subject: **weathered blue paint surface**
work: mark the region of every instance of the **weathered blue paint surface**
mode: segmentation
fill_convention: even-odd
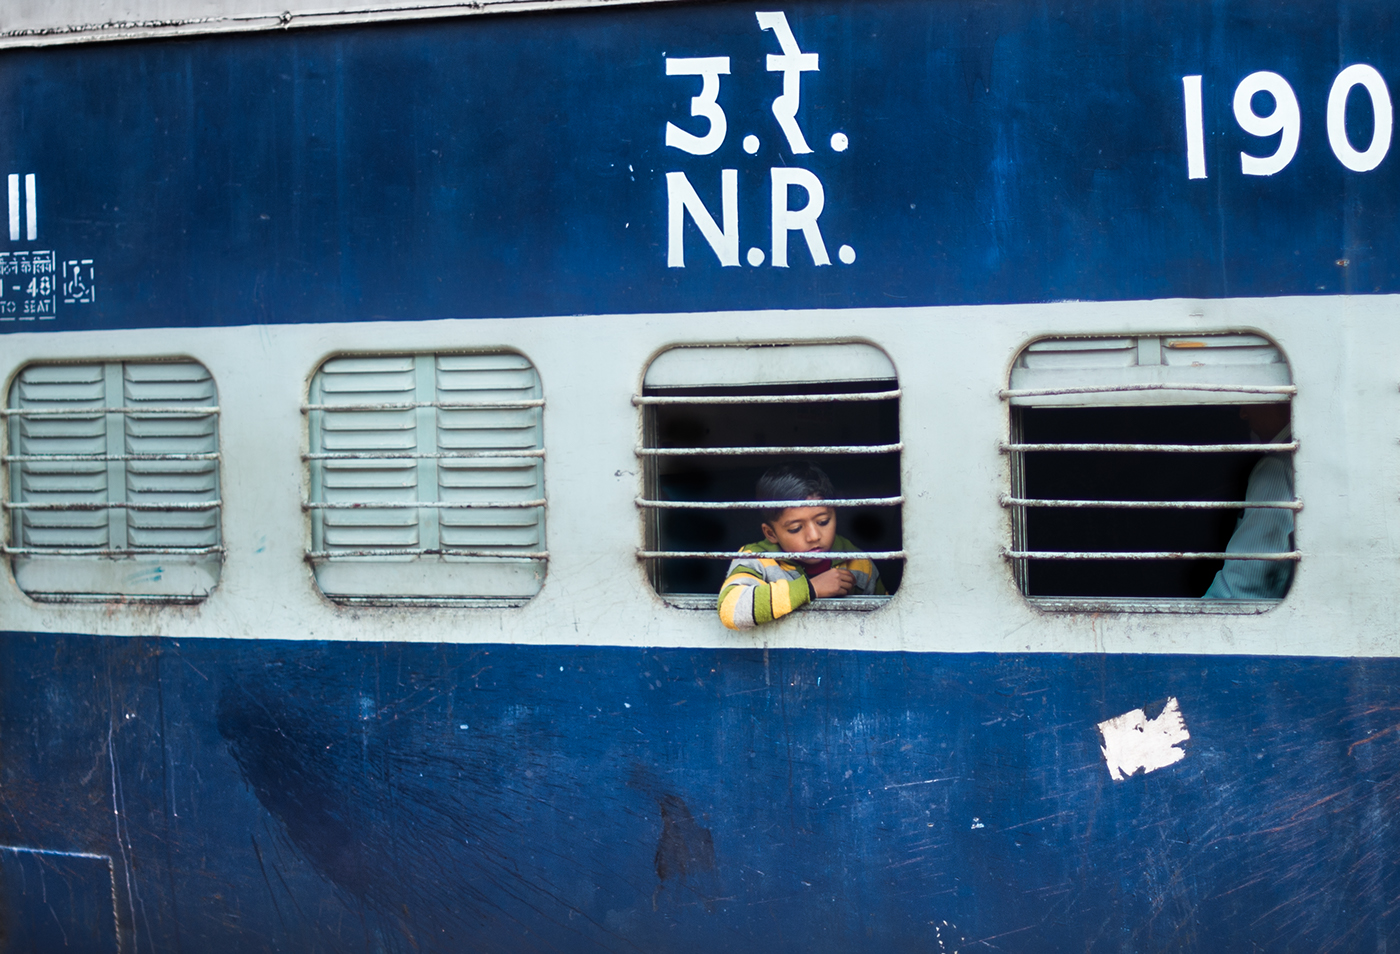
[[[0,847],[99,855],[99,859],[0,850],[0,950],[69,949],[144,951],[955,951],[1379,951],[1399,932],[1400,661],[1171,656],[962,655],[127,639],[0,633]],[[0,177],[17,176],[16,240],[1,221],[0,273],[0,332],[454,317],[1400,291],[1397,155],[1367,174],[1345,170],[1324,131],[1328,89],[1342,66],[1364,62],[1400,82],[1396,11],[1383,3],[882,3],[783,4],[797,41],[822,67],[802,75],[799,120],[814,153],[794,155],[769,109],[783,82],[763,65],[779,46],[746,5],[669,6],[0,53]],[[1119,783],[1108,778],[1096,723],[1176,696],[1191,734],[1184,761]],[[1243,76],[1264,69],[1287,78],[1302,112],[1298,156],[1274,177],[1243,177],[1238,154],[1274,151],[1236,125],[1230,97]],[[740,250],[767,250],[769,263],[725,268],[687,219],[684,269],[668,267],[667,172],[684,172],[717,217],[722,169],[737,170]],[[791,268],[771,267],[771,171],[808,168],[825,186],[822,233],[834,265],[815,268],[799,232],[790,237]],[[716,153],[697,157],[663,145],[666,122],[703,132],[688,110],[700,80],[665,74],[665,57],[731,57],[720,91],[729,133]],[[1181,78],[1203,75],[1207,179],[1188,180]],[[28,290],[38,252],[50,252],[61,288]],[[1369,101],[1351,96],[1350,141],[1370,141]],[[23,305],[50,299],[54,313],[26,320]]]
[[[1400,792],[1400,664],[1393,660],[1156,656],[977,655],[370,644],[244,640],[172,641],[6,633],[0,646],[0,843],[111,856],[124,951],[941,951],[1377,951],[1399,933],[1396,800]],[[1096,722],[1175,695],[1191,734],[1183,762],[1115,783],[1104,768]],[[26,919],[49,915],[31,896]]]
[[[0,950],[8,952],[80,952],[84,954],[120,954],[115,910],[112,860],[108,857],[0,846]]]
[[[744,4],[591,11],[28,51],[0,54],[0,173],[36,176],[37,238],[12,242],[0,226],[0,250],[54,251],[56,264],[91,262],[95,296],[54,296],[55,329],[664,311],[1388,292],[1400,291],[1397,155],[1367,173],[1347,171],[1330,149],[1325,122],[1328,91],[1342,66],[1365,62],[1400,83],[1396,8],[1381,2],[941,2],[782,4],[801,50],[819,55],[821,70],[801,74],[799,122],[814,153],[794,155],[770,110],[784,80],[764,67],[779,45]],[[738,171],[740,249],[770,249],[770,169],[793,165],[814,171],[826,190],[820,225],[833,265],[815,268],[799,233],[791,233],[792,267],[723,267],[687,218],[686,268],[667,268],[667,172],[683,171],[718,219],[722,168]],[[1299,97],[1302,132],[1297,156],[1276,176],[1243,176],[1238,154],[1270,155],[1280,137],[1253,138],[1235,122],[1231,95],[1244,76],[1263,69],[1282,74]],[[699,77],[665,75],[665,57],[730,57],[719,93],[729,132],[716,153],[697,157],[663,144],[666,122],[703,134],[706,121],[689,116]],[[1203,75],[1207,179],[1188,180],[1182,76]],[[1357,88],[1347,112],[1351,141],[1359,150],[1372,140],[1371,100]],[[840,130],[851,146],[839,154],[827,143]],[[740,145],[749,133],[762,141],[752,157]],[[840,244],[856,250],[854,264],[838,262]],[[0,333],[33,326],[0,320]]]

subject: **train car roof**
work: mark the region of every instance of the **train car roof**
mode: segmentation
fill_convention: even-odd
[[[330,4],[316,0],[56,0],[15,0],[0,7],[0,49],[217,33],[262,31],[372,22],[437,18],[480,14],[668,2],[664,0],[429,0],[425,2],[393,2],[389,0],[338,0]]]

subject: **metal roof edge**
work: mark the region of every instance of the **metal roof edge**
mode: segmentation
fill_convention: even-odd
[[[234,12],[225,15],[179,19],[123,20],[0,30],[0,50],[235,33],[244,33],[430,19],[601,7],[633,6],[679,2],[675,0],[461,0],[461,2],[393,4],[359,10],[325,9],[286,10],[279,12]]]

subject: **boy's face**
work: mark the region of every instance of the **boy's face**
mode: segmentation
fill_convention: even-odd
[[[812,552],[829,551],[833,545],[836,532],[835,508],[819,504],[818,506],[785,509],[776,520],[762,524],[763,533],[768,541],[777,545],[785,552]]]

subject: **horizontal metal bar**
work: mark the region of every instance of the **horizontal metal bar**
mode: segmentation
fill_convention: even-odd
[[[517,401],[483,402],[475,403],[440,401],[379,403],[369,404],[306,404],[301,406],[302,412],[317,411],[378,411],[407,410],[430,407],[442,409],[524,409],[544,406],[544,399],[526,399]]]
[[[907,559],[905,550],[882,551],[830,551],[799,553],[785,552],[697,551],[673,551],[637,549],[638,559],[753,559],[757,558],[793,561],[832,559],[838,562],[859,559]]]
[[[635,406],[676,405],[772,404],[787,404],[880,401],[898,399],[902,394],[902,388],[886,391],[795,395],[791,394],[757,395],[635,396],[631,400]]]
[[[225,547],[216,545],[205,547],[171,547],[129,548],[61,547],[22,547],[0,546],[0,552],[10,555],[30,556],[34,555],[63,556],[176,556],[224,553]]]
[[[1297,386],[1289,385],[1270,386],[1263,385],[1197,384],[1183,383],[1139,383],[1135,384],[1085,386],[1073,387],[1014,389],[1003,389],[997,393],[1003,399],[1029,397],[1153,391],[1186,391],[1290,396],[1297,393]]]
[[[446,502],[442,501],[408,502],[303,502],[302,506],[304,510],[354,510],[387,509],[527,509],[545,506],[544,498],[524,501],[496,502]]]
[[[384,548],[365,548],[367,549],[309,551],[305,553],[305,559],[312,562],[323,562],[353,558],[399,556],[441,556],[503,558],[541,560],[549,560],[549,551],[519,551],[483,549],[477,550],[446,548],[406,548],[402,549]]]
[[[1258,509],[1280,509],[1298,511],[1302,509],[1302,502],[1298,500],[1288,501],[1160,501],[1019,498],[1003,496],[1001,502],[1004,507],[1102,508],[1125,509],[1211,510]]]
[[[221,454],[217,452],[197,454],[96,454],[92,455],[74,454],[5,455],[2,459],[6,462],[85,462],[138,461],[217,460],[221,459]]]
[[[1261,614],[1282,600],[1273,596],[1243,599],[1203,599],[1199,597],[1060,597],[1026,596],[1027,603],[1038,609],[1056,612],[1134,614],[1253,615]]]
[[[516,451],[498,450],[480,451],[424,453],[404,452],[333,452],[307,453],[302,455],[302,460],[406,460],[429,459],[447,460],[456,459],[499,459],[522,458],[542,458],[546,455],[543,448]]]
[[[727,501],[671,501],[653,500],[639,497],[634,500],[638,507],[649,509],[695,510],[764,510],[823,506],[840,507],[873,506],[899,506],[906,500],[903,496],[889,497],[841,498],[822,500]]]
[[[1297,440],[1286,443],[1244,443],[1188,444],[1108,443],[1012,443],[1002,442],[998,445],[1003,452],[1148,452],[1179,453],[1232,453],[1243,452],[1266,453],[1284,453],[1296,451],[1300,446]]]
[[[529,601],[529,597],[512,598],[508,597],[439,596],[435,597],[382,595],[376,596],[351,596],[337,593],[325,595],[336,604],[350,606],[403,608],[407,607],[430,607],[488,609],[520,607]]]
[[[888,604],[893,597],[887,596],[865,596],[852,594],[838,599],[817,599],[805,605],[803,612],[831,613],[854,612],[867,612],[878,609]],[[716,606],[716,593],[664,593],[660,596],[668,606],[685,610],[715,612]]]
[[[810,445],[686,448],[649,448],[639,447],[635,449],[637,456],[646,457],[738,456],[790,454],[819,454],[868,455],[898,453],[904,449],[903,443],[868,445]]]
[[[39,409],[35,408],[0,408],[0,416],[9,417],[49,417],[66,416],[93,417],[108,414],[129,414],[202,417],[220,413],[219,406],[203,406],[201,407],[112,407]]]
[[[78,503],[36,502],[0,502],[0,507],[9,510],[53,511],[90,511],[123,510],[151,512],[202,511],[217,509],[222,506],[221,500],[204,502],[152,503],[124,502]]]
[[[1091,560],[1119,560],[1132,561],[1155,560],[1254,560],[1278,562],[1295,562],[1302,559],[1301,551],[1289,551],[1265,553],[1247,553],[1164,551],[1131,552],[1113,551],[1023,551],[1005,550],[1003,556],[1013,560],[1055,560],[1068,561]]]

